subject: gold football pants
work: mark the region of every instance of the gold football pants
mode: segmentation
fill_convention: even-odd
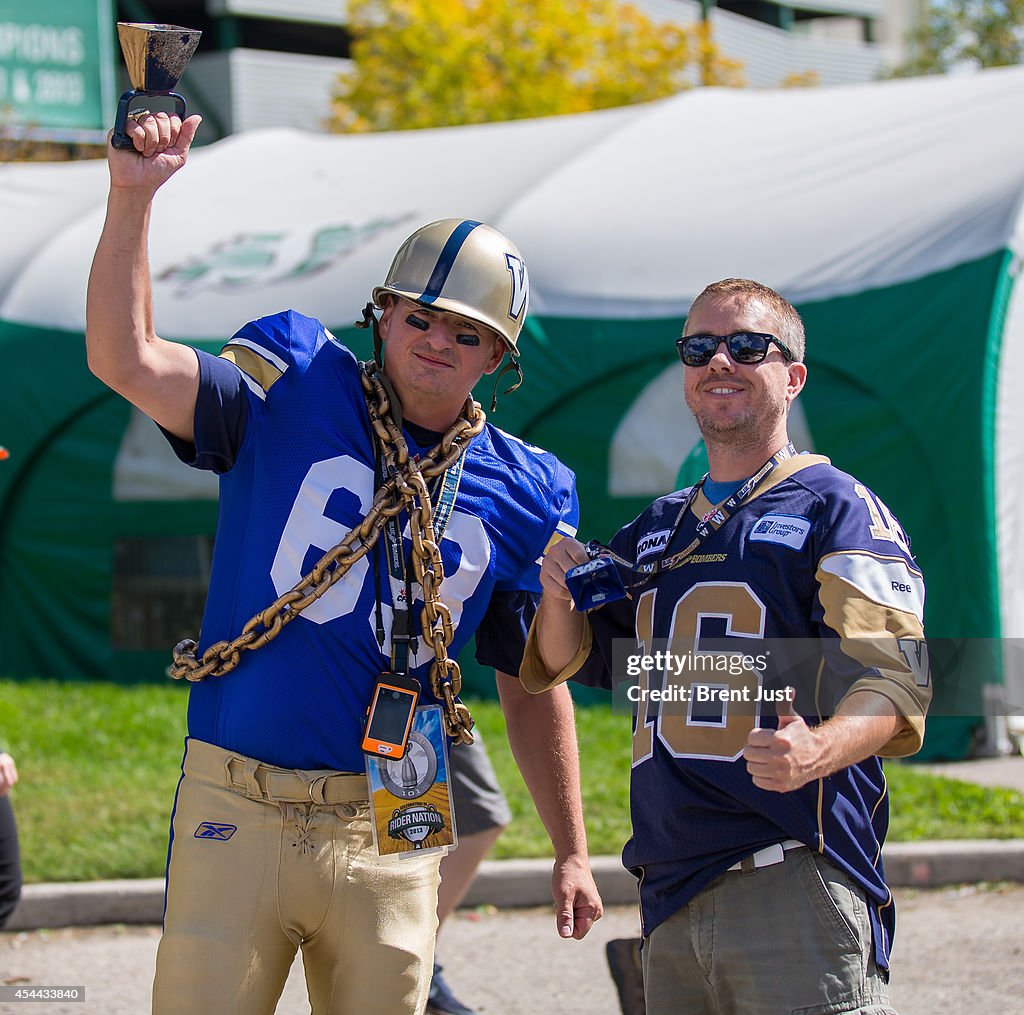
[[[380,860],[373,846],[365,775],[277,769],[190,738],[172,818],[164,929],[158,952],[153,997],[153,1015],[272,1015],[297,951],[301,948],[312,1015],[364,1015],[368,1012],[416,1015],[424,1010],[431,973],[435,933],[439,854],[400,860]]]

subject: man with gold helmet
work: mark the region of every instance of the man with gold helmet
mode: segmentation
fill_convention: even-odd
[[[422,1013],[426,1004],[437,919],[438,852],[387,860],[377,855],[367,802],[366,749],[373,723],[363,724],[372,701],[418,684],[420,703],[440,703],[446,732],[457,745],[474,739],[454,657],[475,632],[478,660],[495,667],[510,743],[555,848],[553,886],[559,935],[581,938],[602,912],[586,853],[571,698],[566,694],[533,698],[523,691],[515,675],[540,590],[538,560],[556,540],[574,533],[578,513],[573,476],[556,458],[488,424],[470,392],[483,375],[518,367],[518,340],[529,298],[523,257],[505,236],[482,223],[449,219],[422,227],[403,244],[362,322],[374,329],[376,360],[362,365],[320,322],[290,310],[245,324],[217,357],[155,335],[146,249],[151,201],[161,185],[183,166],[201,118],[143,114],[127,126],[135,151],[108,150],[110,185],[107,214],[89,280],[86,337],[91,370],[159,424],[182,461],[220,474],[220,515],[201,641],[178,644],[170,673],[192,680],[183,773],[172,814],[165,918],[154,989],[156,1014],[272,1012],[299,947],[314,1015]]]

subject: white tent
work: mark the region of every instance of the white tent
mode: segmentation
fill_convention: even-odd
[[[751,276],[776,287],[800,307],[808,326],[809,387],[802,398],[801,439],[859,476],[885,499],[909,529],[929,581],[929,634],[950,639],[1007,639],[1024,635],[1024,526],[1014,501],[1024,482],[1024,404],[1012,391],[1024,354],[1024,306],[1016,282],[1023,240],[1024,136],[1016,124],[1024,104],[1024,68],[962,76],[790,91],[695,90],[646,106],[535,121],[381,135],[326,137],[281,130],[253,132],[198,150],[155,202],[151,247],[157,330],[167,337],[216,344],[250,318],[294,305],[342,332],[354,321],[401,239],[421,223],[450,215],[486,220],[514,237],[531,267],[531,320],[524,343],[525,387],[503,401],[496,421],[557,452],[577,470],[587,534],[606,536],[699,456],[699,442],[679,397],[673,342],[692,297],[708,282],[725,276]],[[0,597],[17,601],[31,569],[14,563],[40,554],[28,492],[48,465],[42,451],[75,413],[105,396],[84,372],[81,348],[86,277],[103,216],[106,166],[98,164],[0,166],[0,208],[6,241],[0,253],[0,340],[17,372],[0,415],[0,440],[15,453],[0,475],[0,504],[7,504],[8,527],[0,539]],[[181,499],[181,476],[145,460],[156,453],[125,418],[108,459],[103,495],[169,502]],[[939,707],[959,720],[956,754],[965,752],[984,684],[1000,681],[1001,651],[992,644],[970,676],[938,689]],[[51,651],[12,619],[8,668]],[[41,399],[33,361],[60,372],[69,390]]]

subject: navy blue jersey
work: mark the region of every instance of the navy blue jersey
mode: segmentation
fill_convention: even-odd
[[[201,353],[194,445],[171,439],[177,453],[190,464],[221,472],[219,515],[210,586],[199,648],[236,637],[249,619],[290,589],[365,516],[375,493],[373,449],[357,361],[319,322],[290,311],[252,322],[241,329],[218,358]],[[404,590],[403,582],[388,575],[384,548],[357,561],[346,575],[262,648],[244,653],[236,670],[192,686],[188,717],[190,736],[286,768],[362,771],[361,724],[377,676],[388,667],[393,597]],[[469,446],[455,504],[440,543],[445,573],[441,596],[451,612],[456,635],[448,653],[454,658],[484,619],[493,600],[500,600],[502,620],[531,617],[530,602],[540,591],[538,562],[550,542],[575,530],[578,514],[573,475],[556,458],[488,424]],[[412,666],[430,703],[428,672],[434,654],[420,637]],[[386,638],[383,653],[376,640],[376,583],[379,587]],[[485,648],[496,659],[516,657],[492,632]],[[413,631],[418,632],[422,603],[413,584]],[[412,455],[424,451],[408,434]],[[404,513],[406,560],[410,549]]]
[[[812,724],[827,717],[850,691],[869,688],[891,699],[908,725],[883,751],[893,757],[919,749],[931,690],[922,627],[924,584],[901,526],[875,494],[818,456],[802,455],[785,461],[680,565],[635,588],[631,597],[592,611],[581,651],[562,677],[606,687],[629,675],[624,659],[667,648],[678,662],[640,673],[634,722],[631,810],[633,835],[623,851],[624,863],[638,876],[645,936],[736,861],[767,845],[793,837],[845,868],[864,888],[870,901],[877,962],[886,969],[894,922],[892,898],[885,881],[879,854],[888,824],[886,784],[877,756],[792,792],[778,794],[755,787],[741,755],[751,729],[777,726],[775,704],[762,701],[771,675],[775,689],[788,684],[796,689],[796,709]],[[702,518],[716,508],[698,493],[673,538],[669,536],[686,498],[685,490],[660,498],[609,543],[621,557],[643,564],[688,547]],[[764,665],[699,671],[698,662],[728,662],[722,652],[742,653]],[[531,683],[544,671],[531,639],[522,674]],[[650,698],[649,691],[682,688],[689,701],[669,705]],[[722,692],[712,704],[698,703],[700,686]]]

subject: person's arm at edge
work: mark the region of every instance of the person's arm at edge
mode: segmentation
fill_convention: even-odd
[[[580,790],[580,774],[573,705],[568,688],[563,685],[539,696],[528,693],[517,678],[498,671],[497,684],[509,742],[514,757],[551,841],[555,854],[552,882],[558,931],[561,937],[583,938],[603,912],[603,906],[590,868]]]
[[[183,122],[163,114],[146,118],[143,125],[129,124],[127,130],[137,146],[135,151],[117,151],[107,146],[111,181],[105,222],[93,261],[87,290],[86,339],[89,368],[96,376],[177,437],[190,441],[193,436],[193,419],[199,380],[198,362],[193,348],[159,339],[154,330],[148,250],[148,236],[152,199],[159,187],[183,165],[200,120],[196,115]]]
[[[0,751],[0,797],[6,796],[10,790],[18,781],[18,775],[16,766],[14,760],[11,755],[4,751]]]

